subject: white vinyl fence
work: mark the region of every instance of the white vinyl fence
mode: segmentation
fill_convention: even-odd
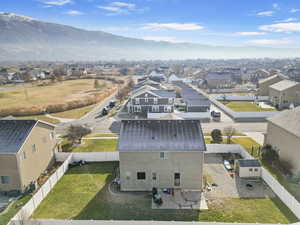
[[[72,157],[73,161],[77,161],[82,160],[88,162],[96,162],[115,161],[119,161],[119,152],[96,152],[80,153],[82,152],[75,153],[71,153],[57,152],[56,154],[55,152],[56,161],[64,161],[68,156],[72,155]]]
[[[300,220],[300,203],[273,177],[266,169],[262,168],[262,178],[268,185],[273,191],[287,206]],[[217,153],[237,153],[241,155],[243,159],[254,159],[254,157],[249,154],[242,146],[238,145],[216,144],[207,144],[207,149],[206,154]]]
[[[7,225],[11,225],[15,223],[11,221],[21,221],[26,219],[30,217],[34,211],[48,194],[58,181],[66,172],[68,170],[68,166],[71,161],[72,163],[72,155],[69,155],[68,157],[62,165],[57,169],[55,173],[50,176],[50,177],[41,187],[33,196],[22,208],[11,220]]]

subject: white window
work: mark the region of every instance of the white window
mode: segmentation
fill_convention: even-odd
[[[8,176],[0,176],[0,180],[1,184],[10,184],[10,177]]]
[[[155,112],[159,112],[159,106],[157,105],[153,106],[152,107],[152,111]]]
[[[170,106],[164,106],[164,112],[171,112],[172,111],[172,107]]]
[[[32,146],[32,152],[36,152],[37,150],[36,145],[34,143]]]
[[[135,99],[135,104],[140,104],[140,99],[138,98]]]
[[[160,152],[160,159],[167,159],[167,153],[165,152]]]
[[[21,154],[21,160],[25,160],[26,158],[26,152],[23,151]]]
[[[148,103],[148,98],[145,98],[145,102]]]
[[[158,103],[158,99],[156,98],[154,98],[154,104],[157,104]]]
[[[169,98],[169,104],[172,104],[173,103],[173,99],[171,98]]]
[[[134,112],[141,112],[141,106],[134,106]]]
[[[54,133],[55,132],[51,132],[50,135],[50,140],[53,140],[55,138]]]

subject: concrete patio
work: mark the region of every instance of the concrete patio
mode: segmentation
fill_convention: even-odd
[[[179,189],[175,189],[174,191],[174,195],[164,193],[162,189],[159,189],[158,192],[161,196],[163,201],[163,204],[159,206],[152,200],[152,209],[184,209],[203,210],[207,210],[208,208],[206,201],[204,197],[200,191],[186,191]]]

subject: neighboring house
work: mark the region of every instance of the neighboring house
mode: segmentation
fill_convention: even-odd
[[[157,82],[165,82],[167,80],[166,76],[162,73],[154,71],[152,71],[149,76],[149,80],[150,79]]]
[[[161,88],[161,84],[158,82],[153,81],[147,78],[148,79],[143,80],[139,82],[135,85],[134,89],[137,89],[143,86],[147,86],[145,85],[151,86],[155,88],[159,89]]]
[[[209,112],[210,110],[211,103],[210,100],[206,99],[202,99],[198,98],[200,99],[186,99],[184,100],[186,105],[186,112]]]
[[[170,75],[168,79],[168,83],[172,84],[173,82],[180,81],[183,79],[181,78],[180,78],[175,74],[174,73]]]
[[[54,131],[55,126],[41,121],[31,120],[0,120],[0,192],[5,191],[18,191],[23,192],[32,182],[36,181],[41,174],[54,162],[54,154],[56,146],[56,141]]]
[[[268,145],[267,144],[271,145],[274,149],[278,151],[280,159],[287,161],[292,165],[294,173],[300,173],[300,165],[299,161],[300,157],[300,153],[299,149],[300,143],[300,106],[291,110],[286,110],[267,119],[268,121],[267,131],[265,135],[264,145]]]
[[[232,75],[233,74],[225,73],[208,73],[208,74],[205,79],[207,83],[208,88],[224,88],[231,87],[233,86]]]
[[[262,80],[259,80],[259,86],[258,93],[256,93],[260,96],[269,96],[269,88],[270,86],[283,80],[284,80],[284,77],[282,75],[278,74],[274,75]]]
[[[122,122],[118,146],[120,161],[120,178],[122,191],[150,191],[153,187],[158,188],[171,188],[187,190],[202,190],[202,178],[203,172],[204,154],[206,147],[200,123],[198,120],[126,120]]]
[[[281,109],[285,108],[289,108],[291,105],[296,106],[300,105],[300,83],[298,82],[287,80],[283,80],[270,86],[269,91],[269,95],[271,103],[277,108]]]
[[[171,90],[142,90],[132,95],[128,102],[127,106],[128,110],[128,113],[139,113],[143,114],[152,113],[160,113],[167,112],[169,113],[174,111],[174,102],[176,95],[175,91]]]
[[[186,112],[206,112],[210,111],[210,106],[211,104],[208,98],[204,96],[197,91],[192,88],[188,85],[186,86],[182,86],[180,91],[181,97],[182,97],[186,107]]]
[[[261,164],[259,161],[260,160],[252,159],[240,159],[242,160],[237,160],[236,163],[235,167],[236,169],[236,173],[242,178],[260,178],[261,176],[262,171]]]

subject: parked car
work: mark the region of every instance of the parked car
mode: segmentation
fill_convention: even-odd
[[[101,115],[104,116],[108,114],[109,110],[108,111],[107,107],[104,107],[102,110]]]
[[[228,171],[232,171],[233,168],[232,167],[229,161],[228,160],[224,160],[223,162],[224,166]]]
[[[115,107],[116,103],[115,101],[110,101],[109,106],[111,108]]]
[[[221,119],[221,113],[220,112],[212,111],[211,114],[213,121],[220,121]]]

